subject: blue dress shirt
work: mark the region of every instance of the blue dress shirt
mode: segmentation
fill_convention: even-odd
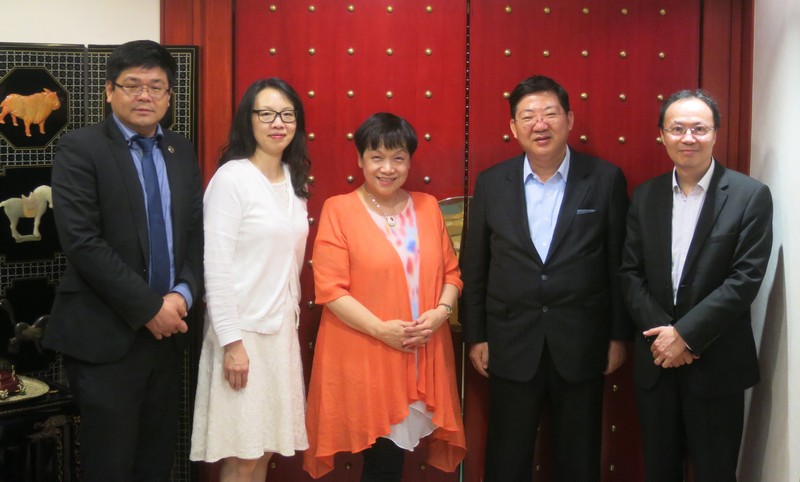
[[[175,263],[173,245],[173,229],[171,211],[171,193],[164,158],[158,141],[153,150],[153,157],[159,184],[159,190],[161,195],[163,214],[165,222],[170,262],[170,279],[175,281]],[[142,152],[138,145],[130,139],[138,134],[120,122],[116,115],[112,114],[114,120],[122,132],[129,147],[143,192],[145,188],[141,162]],[[193,301],[190,288],[187,283],[181,282],[171,287],[171,291],[181,294],[186,301],[187,308],[191,308]],[[164,136],[161,126],[157,125],[156,137],[160,139]],[[147,212],[147,200],[145,196],[145,212]]]
[[[568,148],[565,157],[555,174],[544,183],[532,170],[528,158],[524,158],[523,177],[526,207],[530,236],[533,243],[542,260],[546,261],[560,210],[565,190],[570,161],[570,152]]]

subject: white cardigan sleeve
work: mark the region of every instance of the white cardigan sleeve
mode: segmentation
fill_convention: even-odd
[[[244,205],[240,189],[241,183],[237,178],[236,173],[241,171],[233,171],[220,168],[209,183],[204,198],[204,223],[205,245],[204,255],[206,300],[209,320],[218,338],[220,345],[224,346],[241,339],[240,318],[233,274],[235,249],[237,245],[239,229],[244,213]]]

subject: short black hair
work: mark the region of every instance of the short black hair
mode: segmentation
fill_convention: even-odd
[[[262,91],[269,88],[277,90],[291,103],[296,114],[296,130],[292,140],[283,152],[281,161],[288,165],[295,194],[299,197],[307,199],[310,195],[307,186],[311,163],[307,147],[304,109],[300,96],[290,85],[280,78],[274,77],[255,81],[246,90],[234,115],[228,138],[228,143],[223,149],[219,162],[219,166],[233,159],[247,159],[255,153],[257,146],[257,142],[253,133],[253,111],[257,95]]]
[[[377,149],[382,146],[388,149],[394,149],[401,148],[406,150],[412,157],[418,145],[418,139],[414,129],[405,119],[394,114],[382,112],[372,115],[359,126],[354,137],[359,156],[362,156],[367,149]]]
[[[709,93],[701,89],[695,90],[681,90],[672,94],[662,105],[657,126],[662,130],[664,127],[664,122],[666,111],[671,105],[680,100],[695,98],[700,100],[708,106],[712,112],[714,125],[714,129],[719,129],[720,123],[720,115],[718,106],[715,100],[711,97]]]
[[[158,67],[165,71],[170,88],[174,87],[175,83],[176,63],[170,52],[164,47],[158,43],[150,40],[137,40],[122,44],[114,49],[108,59],[106,70],[106,80],[114,84],[121,73],[126,69],[138,67],[149,69]]]
[[[566,90],[557,82],[551,78],[541,75],[535,75],[522,80],[515,88],[512,92],[509,97],[511,119],[515,118],[518,104],[525,96],[536,93],[545,92],[553,92],[558,98],[559,102],[565,113],[569,113],[570,109],[569,96]]]

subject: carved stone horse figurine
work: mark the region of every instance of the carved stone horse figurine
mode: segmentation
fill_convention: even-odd
[[[20,218],[34,218],[33,238],[36,240],[42,239],[39,230],[41,218],[48,207],[53,208],[51,186],[43,185],[38,187],[26,196],[24,195],[20,198],[10,198],[0,203],[0,207],[4,209],[6,215],[10,222],[11,234],[17,243],[27,241],[32,239],[24,239],[17,229],[17,225]]]

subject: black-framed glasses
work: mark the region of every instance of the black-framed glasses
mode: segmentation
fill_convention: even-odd
[[[114,82],[114,85],[122,90],[127,95],[133,97],[141,96],[146,89],[151,98],[155,100],[159,100],[170,94],[171,90],[168,88],[156,86],[152,86],[133,84],[121,84]]]
[[[702,125],[691,127],[686,127],[677,125],[663,129],[664,132],[674,138],[680,139],[684,137],[688,131],[694,138],[702,138],[714,131],[716,129]]]
[[[280,117],[281,121],[289,124],[297,122],[296,111],[292,110],[287,110],[279,112],[268,110],[253,110],[253,111],[257,116],[260,122],[270,124],[274,122],[276,118]]]

